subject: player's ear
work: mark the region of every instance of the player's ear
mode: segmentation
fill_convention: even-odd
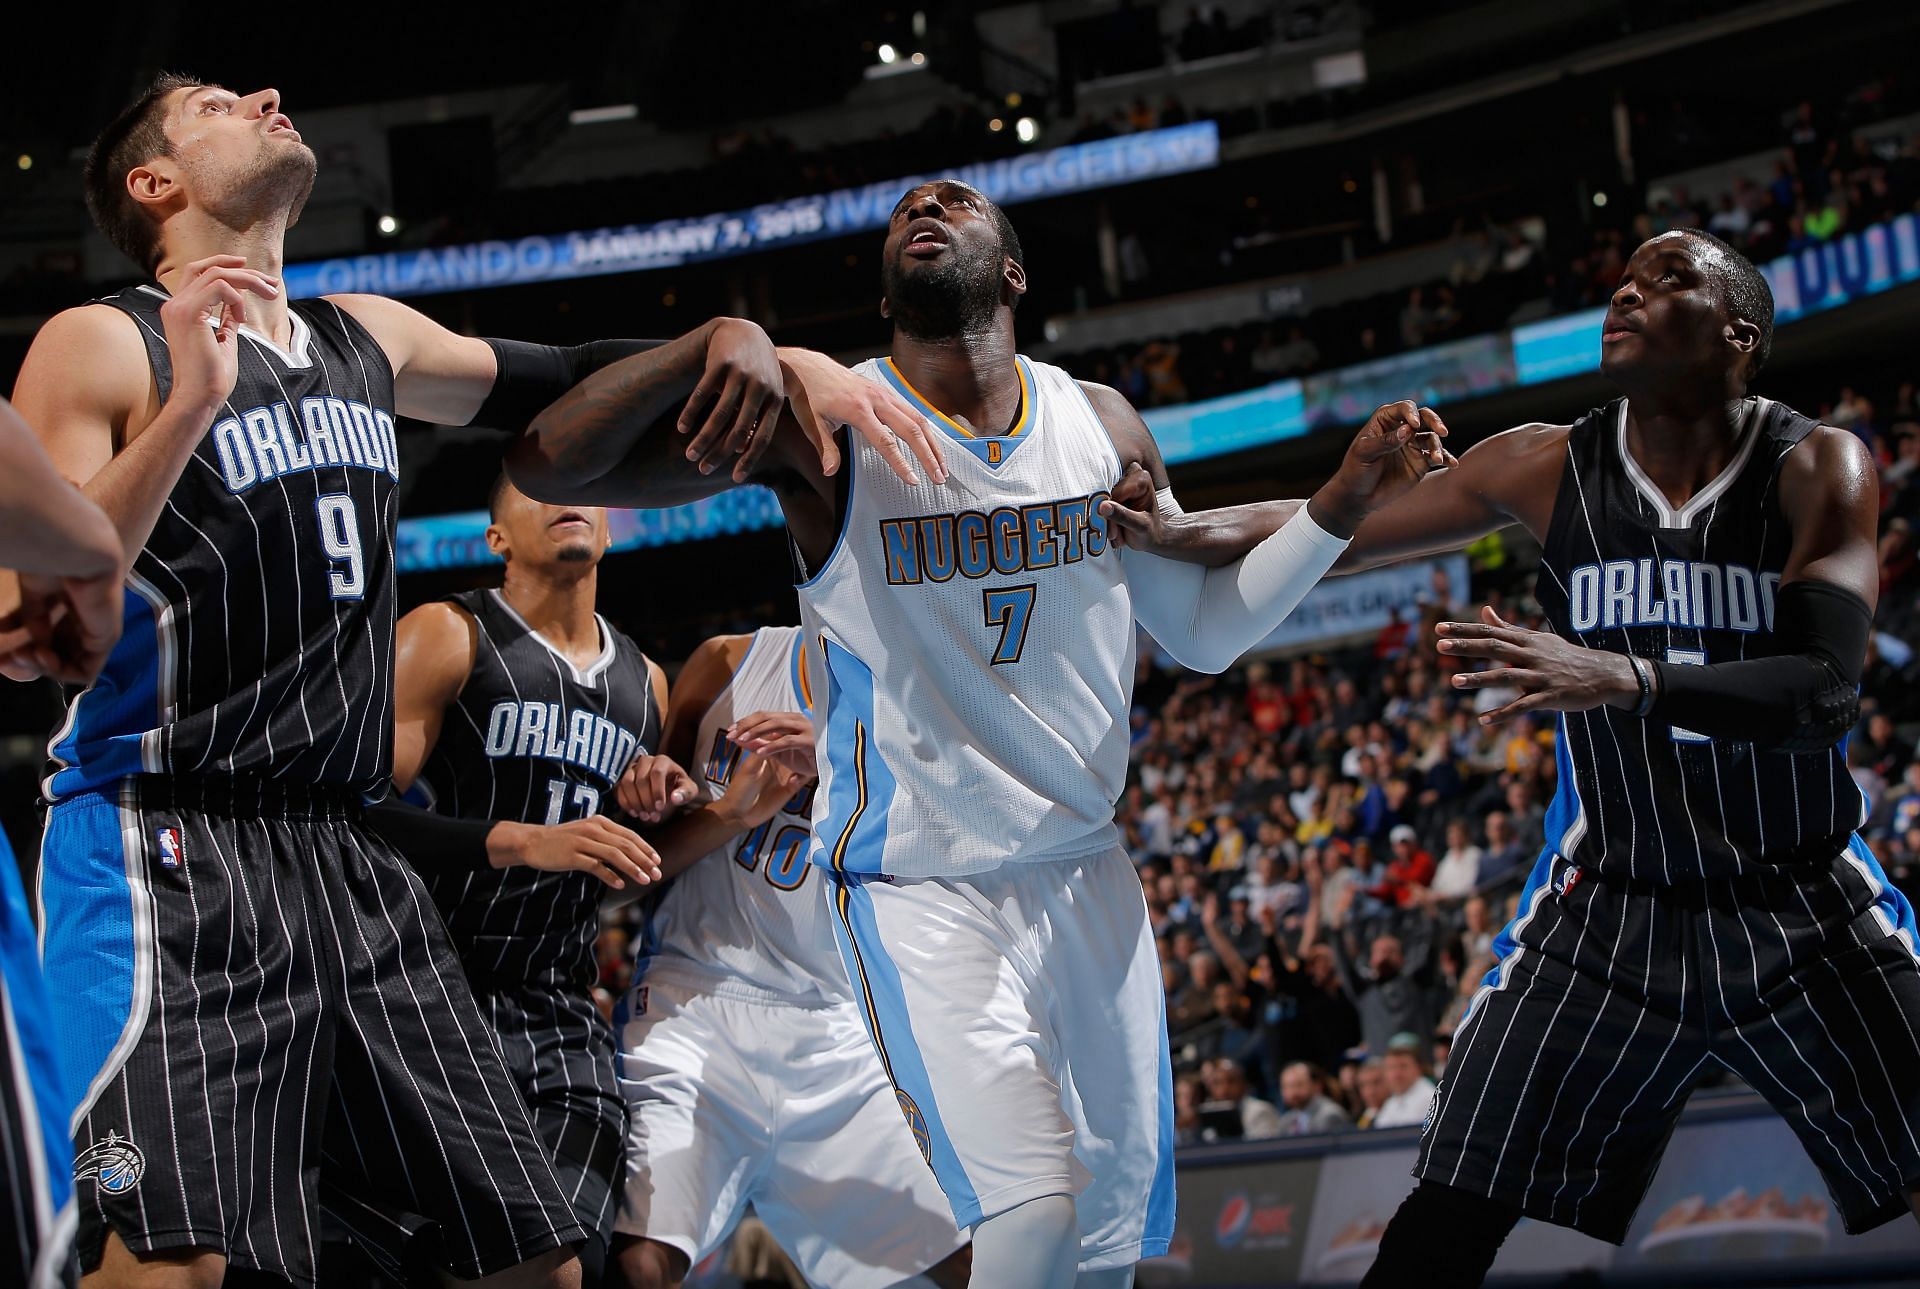
[[[880,316],[884,319],[890,319],[891,315],[889,300],[883,295],[880,302],[879,308]]]
[[[489,524],[485,531],[484,536],[488,548],[495,556],[505,559],[509,545],[506,533],[496,524]]]
[[[1010,257],[1003,259],[1003,282],[1010,304],[1027,292],[1027,280],[1022,266]]]
[[[149,207],[162,205],[174,197],[179,190],[180,180],[178,169],[168,157],[157,157],[128,171],[125,182],[128,194],[138,204]]]
[[[1757,350],[1761,340],[1761,332],[1758,326],[1744,319],[1735,317],[1728,321],[1723,331],[1724,340],[1744,356],[1751,357]]]

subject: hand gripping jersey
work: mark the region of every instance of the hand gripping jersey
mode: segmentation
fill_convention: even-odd
[[[669,980],[718,995],[807,1006],[844,1002],[851,997],[828,920],[828,910],[808,861],[814,789],[808,785],[773,818],[686,869],[659,893],[636,951],[636,980]],[[713,700],[698,728],[690,772],[698,776],[715,799],[722,798],[745,753],[724,734],[736,720],[759,711],[807,712],[814,684],[810,670],[819,664],[801,649],[800,628],[761,628],[727,687]]]
[[[1578,644],[1682,664],[1711,664],[1764,656],[1771,651],[1775,596],[1793,541],[1776,494],[1780,462],[1817,424],[1780,403],[1748,399],[1733,458],[1724,471],[1676,512],[1627,452],[1624,398],[1577,420],[1568,432],[1567,459],[1543,553],[1536,595],[1555,631]],[[1845,765],[1844,748],[1790,755],[1643,720],[1605,706],[1560,718],[1558,789],[1547,817],[1547,846],[1583,867],[1632,879],[1669,883],[1733,876],[1800,860],[1828,859],[1844,850],[1864,815],[1864,802]]]
[[[1130,594],[1097,508],[1119,477],[1120,462],[1108,432],[1074,378],[1058,368],[1018,358],[1021,410],[1011,433],[977,438],[932,408],[885,358],[860,365],[860,373],[891,384],[950,434],[950,482],[907,487],[860,436],[852,436],[846,464],[852,473],[838,542],[824,565],[799,589],[808,650],[817,661],[821,775],[815,800],[813,861],[847,872],[962,876],[1013,861],[1063,860],[1108,850],[1117,841],[1112,810],[1124,784],[1135,638]]]
[[[390,775],[395,607],[394,535],[398,469],[391,366],[371,334],[335,304],[323,299],[291,302],[291,349],[242,326],[235,389],[188,461],[126,579],[124,631],[98,679],[75,699],[49,750],[53,765],[44,792],[50,802],[139,773],[271,779],[370,790]],[[129,314],[139,326],[160,397],[171,392],[171,360],[158,310],[169,298],[158,286],[130,287],[102,302]]]

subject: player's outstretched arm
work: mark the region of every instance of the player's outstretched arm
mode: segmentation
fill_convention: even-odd
[[[1552,633],[1532,631],[1503,621],[1488,608],[1478,623],[1440,623],[1438,650],[1451,657],[1490,660],[1493,667],[1455,675],[1453,685],[1467,690],[1507,684],[1521,690],[1521,697],[1481,717],[1489,725],[1535,710],[1580,711],[1606,705],[1707,736],[1754,743],[1759,749],[1795,753],[1822,751],[1835,746],[1858,721],[1860,684],[1878,589],[1877,539],[1878,475],[1858,438],[1834,427],[1821,427],[1786,455],[1779,472],[1779,504],[1792,533],[1792,546],[1774,602],[1773,632],[1756,640],[1769,656],[1689,666],[1582,647]]]
[[[1389,474],[1385,464],[1423,434],[1398,417],[1376,416],[1356,439],[1341,470],[1283,525],[1240,558],[1218,567],[1177,561],[1136,548],[1121,552],[1137,619],[1178,662],[1196,671],[1220,672],[1274,631],[1345,549],[1361,519],[1405,485]],[[1089,397],[1114,439],[1122,461],[1139,463],[1160,489],[1166,487],[1166,469],[1145,422],[1115,391],[1087,385]],[[1103,502],[1099,513],[1107,518],[1111,504]],[[1429,447],[1438,448],[1438,435],[1432,435]]]
[[[1143,462],[1131,462],[1102,512],[1109,516],[1116,544],[1214,568],[1240,558],[1291,520],[1306,499],[1282,499],[1190,513],[1181,510],[1169,487],[1154,484]],[[1433,409],[1402,402],[1379,407],[1359,433],[1342,465],[1339,495],[1341,499],[1372,498],[1374,509],[1403,492],[1427,474],[1457,464],[1444,446],[1448,428]],[[1346,517],[1323,512],[1315,519],[1330,530]],[[1399,449],[1381,451],[1388,443]]]

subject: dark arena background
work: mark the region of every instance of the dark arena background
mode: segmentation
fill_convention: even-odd
[[[93,134],[162,69],[249,93],[270,85],[318,159],[318,182],[286,242],[284,285],[293,298],[348,292],[391,295],[458,333],[570,345],[606,337],[673,337],[724,314],[850,364],[886,352],[878,247],[894,201],[919,179],[958,174],[1002,206],[1020,233],[1030,288],[1014,319],[1022,353],[1124,393],[1155,433],[1186,511],[1312,493],[1377,405],[1408,397],[1443,415],[1455,454],[1515,424],[1567,422],[1617,396],[1599,374],[1602,314],[1637,245],[1672,228],[1707,228],[1759,266],[1774,294],[1777,336],[1755,392],[1859,437],[1879,472],[1879,604],[1846,764],[1866,801],[1865,838],[1895,886],[1920,889],[1920,6],[1859,0],[1221,0],[647,2],[600,5],[64,6],[37,14],[9,60],[0,146],[0,366],[8,387],[48,317],[141,279],[88,220],[80,167]],[[1485,728],[1434,647],[1434,624],[1491,606],[1533,625],[1539,546],[1513,527],[1463,551],[1325,582],[1259,647],[1218,677],[1185,672],[1143,635],[1120,822],[1161,952],[1173,1073],[1178,1219],[1171,1251],[1138,1266],[1143,1287],[1357,1284],[1406,1192],[1424,1115],[1383,1113],[1429,1096],[1502,926],[1517,915],[1562,766],[1551,715]],[[1489,1284],[1605,1286],[1920,1285],[1920,1230],[1906,1218],[1849,1236],[1835,1199],[1786,1122],[1731,1072],[1707,1071],[1620,1246],[1528,1219],[1504,1242]],[[672,676],[704,638],[799,621],[790,552],[771,493],[754,489],[668,511],[614,511],[598,608]],[[505,435],[407,420],[397,432],[399,611],[498,580],[483,534]],[[67,698],[47,680],[0,684],[0,812],[30,893],[36,880],[48,741]],[[804,1285],[751,1224],[688,1272],[688,1286]],[[596,998],[611,1011],[647,938],[641,904],[602,913]],[[1312,1131],[1282,1072],[1302,1061],[1324,1068],[1338,1132]],[[321,1261],[321,1285],[390,1284],[344,1240]],[[1396,1036],[1385,1052],[1364,1048],[1360,1022],[1391,982]],[[1336,947],[1339,971],[1318,974],[1305,942]],[[1396,949],[1405,960],[1390,983],[1369,971]]]

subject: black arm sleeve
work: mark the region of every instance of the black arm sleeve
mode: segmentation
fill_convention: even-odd
[[[1872,621],[1872,610],[1856,593],[1831,583],[1802,580],[1782,586],[1776,596],[1774,656],[1700,666],[1650,660],[1661,689],[1648,718],[1714,737],[1750,741],[1763,750],[1786,752],[1821,752],[1837,744],[1858,721],[1860,683]]]
[[[569,347],[545,345],[497,338],[483,338],[496,356],[497,376],[490,393],[471,421],[472,425],[519,433],[539,414],[587,376],[619,360],[660,347],[666,340],[608,339]]]
[[[457,871],[491,868],[486,840],[497,821],[467,819],[445,816],[420,808],[391,795],[386,800],[366,808],[365,821],[402,854],[416,869]]]

